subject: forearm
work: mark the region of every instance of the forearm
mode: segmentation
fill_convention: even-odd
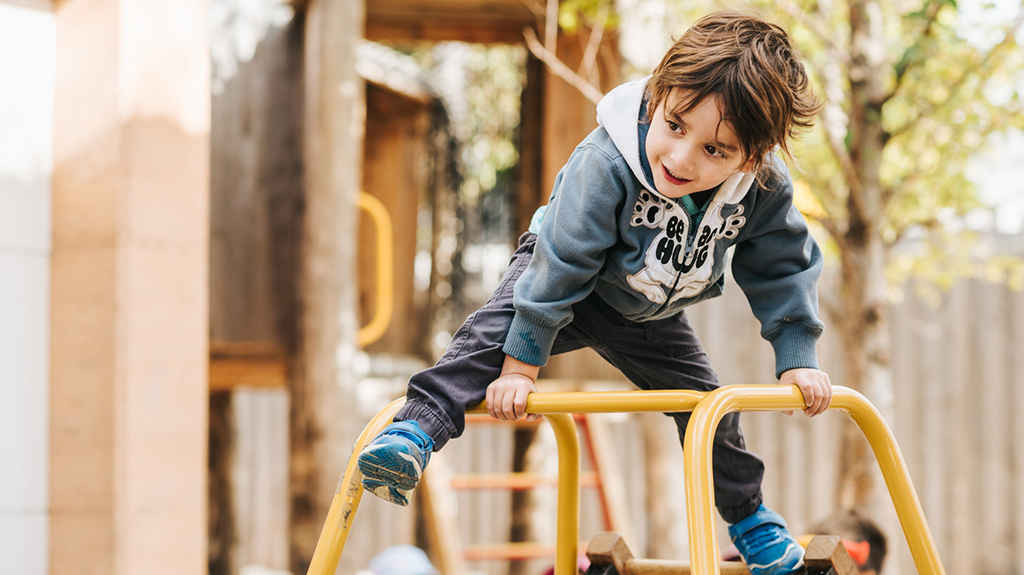
[[[518,360],[506,354],[502,369],[501,376],[516,374],[522,375],[535,382],[538,376],[540,367],[529,364]]]

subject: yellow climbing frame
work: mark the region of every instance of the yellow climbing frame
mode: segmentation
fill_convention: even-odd
[[[754,385],[750,386],[727,386],[706,394],[692,391],[645,391],[534,393],[528,397],[527,413],[543,414],[554,432],[559,450],[555,575],[575,575],[578,552],[580,449],[573,413],[644,412],[693,412],[687,428],[684,450],[692,572],[697,575],[719,575],[711,459],[713,439],[721,418],[733,411],[796,411],[804,408],[803,397],[796,386]],[[901,454],[890,430],[876,409],[860,393],[837,385],[830,409],[842,411],[860,427],[872,448],[891,496],[919,573],[923,575],[944,575],[943,568]],[[392,419],[405,402],[404,398],[393,402],[375,416],[360,435],[334,498],[307,575],[334,575],[362,495],[361,476],[356,465],[356,456]],[[482,404],[471,412],[487,412]]]

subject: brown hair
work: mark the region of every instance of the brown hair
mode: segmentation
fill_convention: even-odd
[[[693,96],[679,102],[674,112],[681,115],[694,108],[710,95],[718,96],[724,120],[732,124],[746,159],[755,159],[755,171],[760,171],[766,154],[777,145],[792,159],[787,140],[813,125],[814,117],[823,107],[823,102],[811,89],[805,69],[796,56],[784,29],[753,15],[740,12],[718,12],[703,17],[674,42],[647,83],[648,119],[674,88],[691,91]]]

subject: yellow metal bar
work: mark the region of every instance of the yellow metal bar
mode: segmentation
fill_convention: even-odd
[[[709,393],[694,409],[687,428],[684,449],[691,559],[694,573],[700,575],[719,575],[718,559],[719,553],[715,532],[712,464],[712,443],[720,419],[732,411],[798,411],[805,407],[802,395],[796,386],[759,385],[755,386],[727,386]],[[830,410],[841,410],[859,426],[870,444],[881,469],[919,573],[927,575],[944,575],[944,570],[902,457],[891,431],[875,408],[860,394],[848,388],[835,386]]]
[[[406,399],[402,397],[392,402],[377,414],[364,429],[356,443],[346,469],[335,494],[308,570],[307,575],[331,575],[335,573],[363,492],[361,484],[362,475],[357,466],[357,456],[368,443],[385,427],[391,422],[394,416],[405,403]]]
[[[692,411],[705,394],[701,392],[685,390],[634,390],[628,391],[560,392],[529,394],[527,401],[526,413],[535,414],[550,414],[559,413],[572,414],[595,413],[652,412],[683,412]],[[468,414],[486,413],[486,404],[482,403],[467,411]]]
[[[364,347],[380,339],[386,331],[393,315],[394,295],[394,254],[392,222],[384,204],[370,193],[360,192],[358,199],[358,207],[365,210],[374,222],[376,231],[377,273],[375,305],[375,311],[369,323],[358,330],[357,337],[357,345]]]
[[[578,571],[577,564],[580,498],[579,479],[581,464],[580,444],[576,426],[571,414],[553,413],[545,417],[553,429],[556,439],[558,455],[558,473],[559,477],[556,516],[556,550],[554,575],[575,575]]]

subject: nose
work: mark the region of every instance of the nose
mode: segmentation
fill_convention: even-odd
[[[675,167],[674,171],[685,171],[688,173],[693,169],[697,152],[696,146],[686,141],[678,143],[675,147],[670,156]]]

